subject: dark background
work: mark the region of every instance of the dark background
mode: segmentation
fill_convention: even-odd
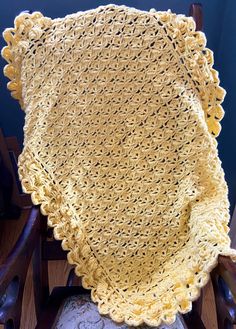
[[[222,161],[222,165],[225,172],[225,177],[229,187],[229,195],[232,212],[236,199],[236,168],[235,164],[236,158],[236,111],[235,107],[236,101],[236,16],[236,0],[205,0],[200,2],[202,3],[204,12],[204,29],[207,39],[207,47],[213,50],[215,61],[214,68],[218,70],[221,82],[221,86],[225,88],[227,92],[224,103],[222,104],[225,111],[225,116],[222,122],[222,131],[218,139],[219,154]],[[143,10],[148,10],[151,8],[158,10],[166,10],[170,8],[172,12],[188,15],[190,5],[193,1],[183,0],[141,0],[105,1],[87,0],[83,1],[73,0],[16,0],[6,1],[1,0],[0,7],[0,29],[1,33],[6,27],[13,27],[14,18],[23,10],[40,11],[46,16],[53,18],[60,17],[80,11],[94,8],[98,6],[111,3],[130,6]],[[17,101],[11,98],[10,93],[6,87],[8,79],[3,76],[3,67],[6,63],[1,57],[0,62],[0,124],[6,136],[16,135],[22,146],[23,138],[24,112],[21,110]],[[0,48],[6,45],[1,35],[0,44]]]

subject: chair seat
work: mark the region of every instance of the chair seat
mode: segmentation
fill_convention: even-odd
[[[149,328],[168,329],[184,329],[186,328],[180,315],[177,315],[175,323],[171,325],[161,325],[157,327],[150,327],[146,325],[135,327],[128,326],[128,325],[123,323],[119,324],[115,322],[107,316],[101,315],[99,313],[96,304],[92,302],[91,298],[88,294],[84,295],[79,295],[71,296],[65,299],[59,311],[53,327],[53,329],[113,329],[117,328],[121,329],[136,328],[145,329]]]

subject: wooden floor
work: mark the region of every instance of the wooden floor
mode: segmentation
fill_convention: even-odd
[[[14,221],[5,221],[7,222],[0,221],[0,262],[2,262],[5,257],[11,249],[15,242],[25,222],[25,218],[21,218],[20,220]],[[32,269],[30,265],[28,272],[25,288],[23,304],[22,316],[21,323],[21,329],[34,329],[36,322],[35,315],[33,294],[32,287]],[[213,296],[211,282],[203,289],[204,299],[203,310],[202,318],[207,329],[217,329],[215,308]],[[66,261],[50,261],[49,266],[50,290],[55,286],[61,285],[65,284],[68,273],[71,267]]]

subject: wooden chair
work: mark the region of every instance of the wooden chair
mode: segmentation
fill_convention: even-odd
[[[6,218],[1,218],[0,225],[0,322],[6,329],[19,328],[20,324],[22,299],[28,269],[36,241],[35,239],[39,236],[39,208],[33,207],[30,196],[22,192],[22,190],[17,171],[17,160],[20,153],[20,148],[18,143],[16,137],[4,137],[3,131],[0,128],[0,153],[5,167],[11,175],[13,185],[10,189],[11,197],[11,205],[12,209],[6,213]],[[14,230],[15,234],[8,234]],[[19,208],[20,212],[15,210]]]
[[[6,329],[19,328],[19,321],[21,310],[22,296],[25,277],[28,266],[33,252],[33,273],[35,305],[37,320],[37,324],[36,329],[46,329],[53,328],[55,323],[61,320],[63,313],[63,307],[68,310],[69,303],[74,303],[73,306],[79,308],[86,304],[91,314],[90,318],[91,322],[96,315],[96,321],[107,321],[104,317],[99,316],[94,305],[89,299],[89,291],[82,288],[81,284],[75,276],[73,270],[70,271],[66,286],[60,287],[55,287],[49,295],[49,285],[48,260],[62,260],[66,259],[66,253],[61,248],[61,242],[54,240],[52,236],[52,230],[47,227],[47,218],[40,213],[39,206],[34,206],[30,205],[30,214],[23,231],[11,253],[0,267],[0,323],[4,324]],[[233,328],[233,324],[236,324],[235,314],[236,310],[235,298],[236,294],[236,265],[230,259],[220,256],[218,266],[212,271],[211,276],[214,289],[217,312],[217,317],[219,329]],[[179,328],[203,329],[205,327],[201,319],[202,298],[200,297],[193,305],[192,311],[178,320]],[[201,6],[199,4],[191,5],[191,13],[197,21],[197,28],[201,30],[202,24]],[[110,326],[105,328],[127,328],[124,326],[115,326],[109,323]],[[91,324],[92,328],[96,329],[96,325]],[[78,319],[85,315],[80,313]],[[73,329],[69,325],[67,329]]]

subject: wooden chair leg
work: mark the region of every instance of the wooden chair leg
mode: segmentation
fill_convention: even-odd
[[[33,255],[33,284],[34,291],[35,309],[37,322],[45,305],[49,297],[49,289],[48,268],[48,264],[47,260],[43,259],[42,254],[42,248],[44,240],[46,240],[47,224],[46,218],[40,213],[40,229],[39,236]]]
[[[194,302],[193,303],[191,312],[188,313],[183,316],[186,324],[188,328],[193,329],[206,329],[206,328],[201,319],[202,305],[202,293],[201,296]]]

